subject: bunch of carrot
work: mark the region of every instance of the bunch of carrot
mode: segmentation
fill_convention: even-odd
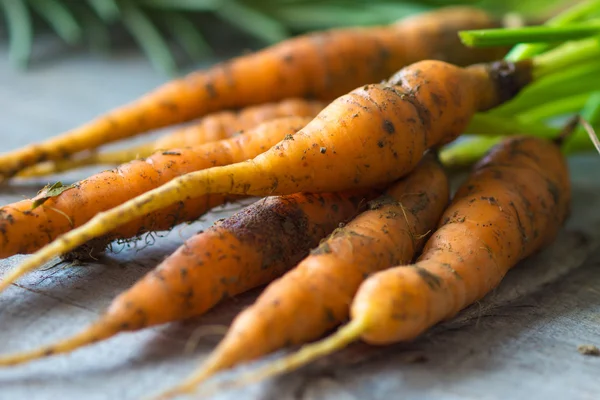
[[[115,300],[97,322],[74,337],[32,351],[0,357],[0,365],[10,365],[65,352],[129,331],[202,314],[226,297],[272,282],[260,297],[234,321],[229,333],[200,371],[167,396],[190,391],[213,374],[287,346],[312,341],[351,317],[351,322],[336,335],[240,380],[240,384],[290,370],[360,337],[376,345],[411,339],[436,323],[450,317],[494,288],[511,267],[549,243],[564,222],[571,201],[567,166],[557,143],[541,138],[494,139],[495,149],[475,167],[470,178],[455,194],[449,206],[448,180],[435,150],[455,140],[477,121],[476,112],[492,110],[552,73],[549,63],[568,65],[599,56],[600,50],[587,45],[556,49],[538,57],[482,63],[500,57],[501,49],[475,50],[461,46],[454,31],[494,26],[493,20],[478,10],[452,7],[384,27],[331,31],[297,38],[168,84],[143,98],[62,136],[0,157],[0,174],[6,179],[59,171],[91,163],[127,163],[69,186],[53,185],[32,198],[0,208],[0,256],[34,253],[0,282],[0,292],[24,274],[55,257],[91,244],[99,251],[114,238],[127,238],[194,219],[233,196],[256,196],[262,199],[185,242],[173,255]],[[154,143],[116,153],[76,154],[136,134],[210,114],[198,122]],[[238,111],[221,110],[255,105]]]

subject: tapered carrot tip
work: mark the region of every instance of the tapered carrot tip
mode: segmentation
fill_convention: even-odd
[[[43,358],[62,353],[66,353],[89,344],[105,339],[114,335],[120,331],[119,327],[115,324],[111,323],[107,323],[101,320],[92,325],[87,329],[76,335],[69,338],[50,345],[44,346],[33,350],[11,354],[0,357],[0,367],[8,367]]]
[[[203,397],[216,394],[220,390],[237,388],[264,380],[277,375],[288,373],[301,367],[316,359],[330,354],[346,346],[359,338],[362,333],[372,324],[365,319],[356,319],[339,329],[337,333],[320,341],[304,346],[301,350],[259,368],[236,377],[234,381],[229,381],[205,388],[201,393]],[[178,386],[160,395],[152,400],[166,400],[182,395],[189,395],[196,392],[199,385],[224,368],[219,364],[218,353],[216,353],[207,365]]]
[[[166,400],[185,395],[190,395],[196,392],[198,386],[203,382],[214,375],[214,374],[220,370],[215,364],[211,364],[195,373],[182,383],[177,386],[166,391],[156,397],[152,398],[155,400]]]

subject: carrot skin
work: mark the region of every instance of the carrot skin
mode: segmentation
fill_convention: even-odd
[[[345,222],[363,209],[369,199],[377,195],[375,188],[351,192],[315,194],[300,194],[262,199],[233,216],[217,224],[201,234],[190,239],[151,273],[114,301],[108,311],[112,318],[133,319],[134,315],[144,315],[131,328],[136,329],[199,315],[223,299],[243,292],[271,281],[295,265],[326,236],[340,224]],[[128,308],[127,304],[138,303],[140,298],[152,297],[135,311]],[[156,300],[163,304],[160,308],[152,307]]]
[[[453,316],[462,309],[483,297],[499,284],[506,272],[521,260],[538,251],[553,240],[568,215],[571,193],[567,164],[557,144],[535,137],[513,137],[500,143],[474,169],[471,175],[459,189],[450,205],[444,213],[437,229],[427,242],[421,255],[415,264],[398,266],[374,273],[362,283],[352,302],[350,322],[325,339],[304,346],[298,351],[236,377],[235,381],[212,387],[208,394],[220,389],[242,386],[292,371],[319,358],[330,354],[361,338],[370,344],[384,345],[413,339],[435,324]],[[160,398],[164,399],[194,391],[197,384],[219,369],[212,362],[207,368],[195,374],[182,384],[164,393]]]
[[[32,351],[0,357],[0,366],[13,365],[56,354],[68,352],[113,336],[121,332],[138,330],[147,327],[200,315],[225,299],[271,281],[293,266],[334,229],[364,209],[368,201],[382,192],[376,188],[342,193],[299,194],[261,199],[232,216],[217,223],[205,231],[189,239],[175,252],[133,286],[115,299],[101,317],[87,329],[73,337]]]
[[[440,61],[423,61],[404,68],[396,77],[401,77],[396,86],[388,83],[365,86],[337,99],[295,135],[291,135],[255,158],[239,163],[192,172],[179,177],[107,211],[100,213],[80,227],[64,234],[40,250],[4,277],[0,284],[0,292],[21,276],[55,257],[77,248],[95,238],[101,237],[135,219],[186,200],[212,194],[252,195],[256,196],[281,195],[302,192],[317,192],[340,191],[388,184],[407,174],[417,165],[426,149],[454,140],[466,127],[473,113],[494,107],[517,93],[531,78],[531,62],[513,63],[497,63],[460,68]],[[510,72],[498,75],[498,70]]]
[[[442,218],[439,228],[428,241],[417,263],[413,265],[397,267],[375,274],[362,285],[353,302],[351,317],[365,321],[366,329],[361,337],[371,344],[386,344],[414,338],[436,323],[451,318],[462,309],[483,297],[499,284],[506,273],[521,260],[540,250],[551,242],[569,214],[571,191],[567,164],[558,146],[541,138],[529,137],[515,137],[504,141],[476,166],[471,176],[460,188]]]
[[[298,98],[294,98],[275,103],[267,103],[245,108],[239,111],[225,111],[208,115],[195,124],[176,130],[157,139],[153,144],[153,150],[169,149],[185,147],[193,147],[207,143],[232,137],[234,134],[243,133],[244,130],[251,129],[262,123],[275,119],[286,117],[309,117],[313,118],[325,107],[326,103],[314,100],[306,100]]]
[[[188,172],[243,160],[261,153],[287,135],[293,134],[308,122],[311,118],[289,117],[274,120],[258,126],[244,135],[207,144],[197,148],[186,148],[156,153],[147,159],[130,162],[115,169],[103,172],[76,184],[75,188],[67,190],[32,210],[32,205],[43,193],[32,199],[20,201],[0,208],[0,257],[31,253],[66,232],[85,223],[98,213],[109,209]],[[186,199],[131,221],[102,238],[95,251],[102,251],[104,245],[114,239],[135,237],[145,232],[169,229],[178,223],[194,220],[215,206],[224,203],[227,197],[218,193]]]
[[[53,258],[104,235],[137,218],[188,199],[213,194],[253,195],[257,196],[290,194],[300,192],[316,192],[339,191],[388,184],[410,172],[418,163],[426,149],[455,139],[466,127],[473,113],[494,107],[506,99],[508,95],[514,96],[531,78],[531,62],[513,63],[498,63],[461,68],[439,61],[423,61],[404,68],[400,74],[410,80],[410,86],[403,80],[397,81],[401,88],[390,84],[367,85],[337,99],[302,129],[256,157],[244,162],[188,173],[96,216],[85,224],[61,236],[37,252],[4,277],[0,284],[0,292],[21,276]],[[498,69],[511,71],[505,75],[497,75]],[[510,83],[508,92],[501,84]]]
[[[456,7],[424,14],[390,26],[333,30],[296,37],[253,54],[243,56],[165,84],[136,101],[113,110],[82,126],[41,143],[34,144],[0,156],[0,178],[8,179],[24,168],[44,161],[65,158],[72,154],[154,129],[191,120],[219,110],[235,108],[293,97],[307,97],[329,101],[359,85],[384,79],[401,67],[423,59],[441,59],[457,64],[468,65],[474,62],[495,60],[502,56],[504,49],[472,49],[462,45],[456,34],[459,30],[484,28],[498,25],[481,10]]]
[[[361,282],[372,273],[400,263],[410,262],[425,242],[428,232],[434,228],[448,202],[449,194],[448,180],[441,166],[433,157],[428,157],[415,171],[389,188],[383,196],[370,204],[370,210],[364,212],[342,228],[338,229],[296,267],[281,278],[269,285],[253,305],[245,309],[233,322],[228,333],[209,358],[201,376],[259,357],[286,346],[307,342],[320,336],[348,318],[352,299]]]

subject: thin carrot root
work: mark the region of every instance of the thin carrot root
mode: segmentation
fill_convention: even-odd
[[[91,239],[102,236],[135,219],[185,200],[213,193],[263,196],[307,192],[326,192],[388,184],[410,172],[419,162],[426,149],[452,141],[464,130],[471,116],[477,111],[490,109],[513,97],[531,80],[531,62],[512,64],[500,63],[476,65],[464,69],[439,61],[423,61],[402,69],[387,83],[367,85],[337,99],[301,130],[255,158],[245,162],[193,172],[182,176],[111,209],[98,214],[85,224],[63,235],[30,257],[22,264],[5,276],[0,285],[0,292],[21,276],[55,257],[82,245]]]
[[[146,143],[133,147],[110,152],[95,152],[91,154],[75,155],[72,159],[53,161],[47,161],[22,170],[17,176],[24,178],[36,177],[63,172],[74,169],[94,165],[119,165],[136,159],[150,156],[157,151],[201,146],[207,143],[227,139],[246,130],[254,128],[265,122],[286,117],[314,117],[326,106],[323,102],[292,98],[276,103],[268,103],[245,108],[237,112],[227,111],[211,114],[203,118],[197,123],[171,132],[150,143]]]
[[[204,388],[198,393],[204,396],[209,396],[223,390],[227,390],[245,386],[294,371],[318,359],[331,354],[338,350],[342,349],[358,339],[370,324],[364,320],[355,319],[338,329],[336,333],[322,340],[302,347],[299,351],[273,361],[261,368],[236,376],[235,380],[230,380]],[[166,400],[181,395],[190,395],[196,392],[198,385],[219,371],[212,371],[207,369],[191,376],[180,385],[159,395],[155,400]]]
[[[205,231],[189,239],[175,252],[163,261],[159,266],[114,300],[102,317],[89,328],[69,339],[31,351],[0,357],[0,366],[13,365],[60,353],[64,353],[115,335],[121,332],[138,330],[146,327],[197,316],[202,314],[224,299],[272,281],[292,267],[341,223],[346,222],[365,208],[367,201],[380,194],[380,190],[368,189],[343,193],[299,194],[261,199],[230,217],[215,224]]]
[[[64,160],[48,161],[31,166],[20,171],[16,176],[20,178],[29,178],[40,177],[55,174],[89,166],[104,165],[120,165],[138,159],[151,156],[157,150],[153,144],[146,144],[135,147],[116,151],[102,153],[94,152],[90,154],[80,155]],[[172,147],[174,148],[185,147],[185,146]]]
[[[114,207],[140,194],[157,187],[174,178],[188,172],[245,160],[261,153],[285,137],[293,135],[311,120],[306,117],[286,117],[265,122],[250,130],[246,134],[192,148],[158,152],[146,160],[135,161],[121,166],[116,169],[100,173],[66,188],[61,188],[62,192],[49,196],[44,192],[32,199],[20,201],[0,208],[0,258],[20,253],[29,253],[38,249],[61,234],[81,225],[93,218],[97,213]],[[151,213],[142,214],[115,230],[108,231],[95,243],[108,243],[112,240],[136,237],[146,232],[169,229],[179,223],[196,219],[213,207],[225,203],[227,196],[216,194],[207,196],[186,197],[168,207],[158,209]],[[102,252],[105,248],[95,248]]]
[[[0,357],[0,367],[5,367],[12,366],[53,355],[70,352],[82,346],[94,343],[110,337],[121,331],[121,328],[110,321],[106,321],[101,318],[97,322],[75,336],[51,345],[41,347],[33,351],[22,352]]]
[[[82,126],[41,143],[28,146],[0,156],[0,180],[10,178],[23,169],[43,161],[63,159],[75,153],[155,129],[187,121],[221,110],[238,108],[293,97],[308,97],[329,101],[367,82],[378,82],[404,66],[420,60],[436,58],[463,65],[499,59],[505,49],[471,49],[461,44],[455,32],[465,29],[476,29],[498,25],[484,12],[478,9],[457,7],[427,13],[387,26],[364,28],[337,29],[296,37],[250,55],[246,55],[167,83],[133,102],[113,110]]]

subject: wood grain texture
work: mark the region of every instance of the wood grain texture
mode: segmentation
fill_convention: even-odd
[[[584,356],[577,352],[578,344],[600,344],[600,251],[596,250],[600,241],[600,159],[592,155],[571,159],[574,188],[573,215],[553,246],[513,269],[498,290],[448,323],[442,324],[414,343],[378,348],[358,344],[292,374],[240,390],[221,393],[215,399],[343,399],[380,400],[393,398],[449,400],[460,399],[600,399],[600,357]],[[184,351],[192,338],[206,325],[228,325],[237,312],[254,300],[258,290],[222,304],[204,317],[117,337],[66,356],[59,356],[11,369],[0,370],[0,399],[136,399],[178,383],[217,344],[218,337],[201,337],[192,353]],[[185,238],[232,211],[215,212],[195,224],[179,227],[163,237],[148,238],[150,246],[140,242],[138,249],[121,246],[120,252],[81,266],[63,265],[25,277],[0,297],[0,353],[25,349],[70,335],[94,319],[115,295],[132,284],[178,246]],[[0,118],[2,122],[0,151],[6,151],[64,130],[146,91],[162,81],[140,57],[127,56],[111,61],[74,56],[68,60],[23,74],[11,71],[4,58],[0,60]],[[57,176],[44,180],[15,182],[0,189],[0,203],[5,204],[33,194]],[[20,261],[21,255],[0,261],[0,275]],[[87,169],[59,177],[66,182],[77,180],[95,170]],[[252,365],[221,376],[227,379]]]

